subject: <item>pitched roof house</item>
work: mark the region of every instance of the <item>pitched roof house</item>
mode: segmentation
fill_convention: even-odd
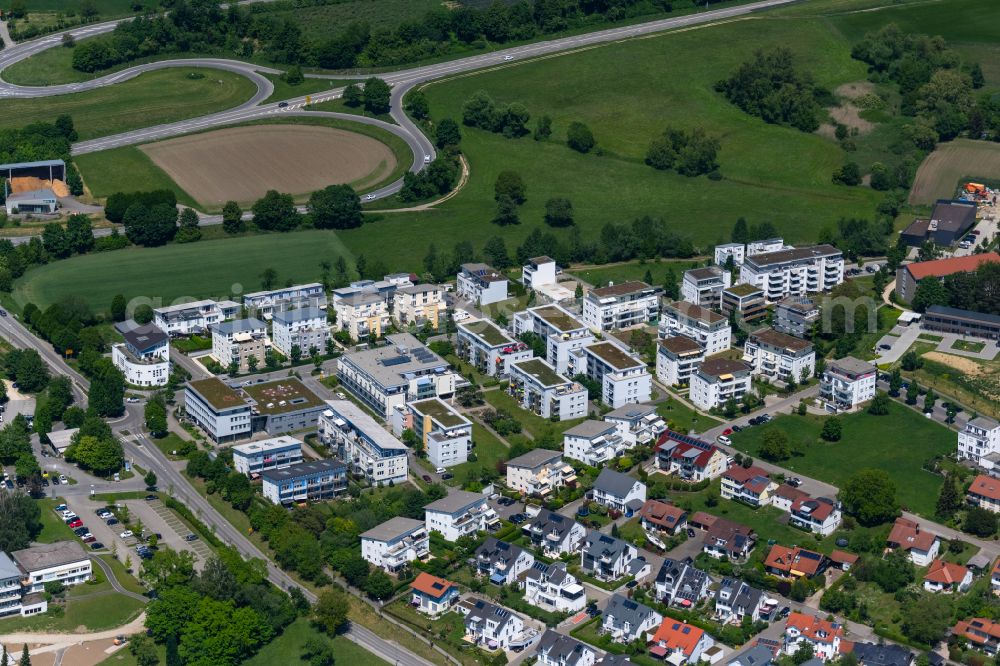
[[[639,514],[642,526],[646,529],[676,534],[683,530],[687,522],[687,512],[681,508],[667,502],[656,500],[646,500]]]
[[[631,600],[618,594],[613,594],[602,617],[602,632],[609,634],[614,641],[622,643],[629,643],[637,639],[647,640],[647,634],[663,620],[662,615],[645,605]]]
[[[687,607],[692,607],[707,596],[711,580],[707,573],[696,568],[690,558],[677,561],[666,557],[655,579],[656,598],[666,604]]]
[[[840,625],[818,617],[792,611],[787,620],[783,640],[783,648],[786,654],[793,655],[803,643],[811,644],[815,656],[823,661],[827,661],[836,658],[840,651],[840,645],[844,634],[843,629]]]
[[[973,579],[972,572],[967,568],[958,564],[946,562],[940,559],[934,559],[923,578],[923,588],[930,592],[964,592],[971,586]]]
[[[411,604],[416,607],[419,611],[429,615],[435,616],[448,610],[459,599],[459,589],[457,585],[444,579],[432,575],[426,572],[422,572],[410,583],[411,593]]]
[[[753,622],[759,621],[766,597],[764,592],[753,587],[743,581],[733,578],[723,578],[715,595],[715,618],[723,624],[729,623],[740,624],[746,616]]]
[[[652,638],[653,645],[650,649],[650,654],[655,657],[677,666],[700,661],[703,653],[714,644],[714,640],[702,629],[671,618],[666,618]]]
[[[753,548],[756,541],[756,534],[750,527],[721,518],[717,518],[707,530],[703,540],[703,552],[718,559],[725,557],[732,560],[741,560],[746,557]]]
[[[562,554],[573,554],[579,551],[587,531],[583,525],[571,518],[546,509],[542,508],[534,518],[522,525],[522,532],[530,538],[533,546],[542,550],[544,555],[551,557],[556,557]]]
[[[731,465],[722,476],[720,492],[721,498],[740,501],[755,507],[765,506],[771,504],[771,495],[780,485],[772,481],[765,470],[756,466],[745,468],[740,465]]]
[[[683,480],[694,483],[719,477],[725,471],[727,456],[723,451],[713,444],[669,430],[660,436],[657,442],[657,453],[656,462],[658,469],[669,474],[675,474]]]
[[[539,641],[536,651],[537,662],[545,666],[593,666],[596,658],[596,651],[589,646],[569,636],[563,635],[547,629]]]
[[[895,522],[887,540],[887,546],[891,549],[901,549],[907,553],[912,563],[918,566],[927,566],[937,555],[939,548],[940,540],[938,536],[922,529],[919,524],[903,517],[898,517]]]
[[[781,577],[812,577],[822,572],[826,565],[826,559],[823,554],[807,550],[800,547],[789,548],[779,544],[774,544],[768,554],[764,563],[765,568],[768,572]]]
[[[484,543],[475,551],[475,557],[479,574],[488,577],[491,582],[497,585],[503,585],[513,583],[519,576],[530,568],[535,561],[534,556],[528,551],[517,546],[489,536]]]

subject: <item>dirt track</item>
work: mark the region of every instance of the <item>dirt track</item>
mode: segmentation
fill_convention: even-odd
[[[246,203],[252,202],[271,189],[295,195],[306,194],[332,184],[345,183],[370,186],[389,175],[396,167],[396,158],[388,146],[368,136],[328,127],[299,125],[262,125],[227,129],[176,138],[142,146],[142,150],[182,188],[204,206],[217,207],[230,200]]]

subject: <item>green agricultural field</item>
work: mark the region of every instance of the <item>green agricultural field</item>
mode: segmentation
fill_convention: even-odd
[[[138,248],[87,255],[68,261],[55,262],[39,269],[29,271],[16,287],[15,300],[21,306],[32,301],[43,307],[70,294],[82,296],[96,311],[107,310],[115,294],[123,293],[127,299],[142,297],[157,299],[165,305],[180,297],[203,298],[222,298],[262,289],[260,275],[265,268],[272,267],[277,271],[279,285],[289,280],[297,283],[312,282],[320,279],[320,261],[335,262],[338,256],[343,256],[351,266],[354,258],[333,232],[310,230],[279,237],[271,234],[176,245],[150,249]]]
[[[841,441],[833,443],[823,442],[819,437],[824,417],[785,415],[777,417],[769,426],[750,428],[730,436],[735,447],[758,458],[764,433],[770,428],[777,428],[786,434],[793,446],[800,445],[804,453],[778,464],[787,469],[840,486],[861,469],[872,468],[885,470],[896,483],[898,499],[903,506],[920,515],[932,517],[942,478],[921,468],[929,458],[953,451],[955,444],[955,432],[894,401],[887,416],[872,416],[864,412],[843,416],[843,433]]]
[[[229,109],[251,98],[256,88],[248,79],[236,74],[217,70],[180,68],[145,73],[136,78],[120,84],[74,94],[30,99],[0,99],[0,129],[23,127],[27,120],[52,122],[60,114],[71,114],[81,140],[85,140],[204,115]],[[203,78],[191,79],[188,74],[202,74]]]

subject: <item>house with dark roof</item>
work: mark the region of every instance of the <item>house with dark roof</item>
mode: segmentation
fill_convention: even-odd
[[[786,578],[811,578],[820,574],[826,569],[828,562],[823,554],[812,551],[796,546],[791,548],[778,544],[774,544],[765,559],[764,566],[766,571],[773,575]]]
[[[903,646],[890,643],[879,643],[855,642],[851,651],[857,660],[859,666],[911,666],[915,660],[914,654]]]
[[[696,268],[685,271],[682,280],[681,293],[683,300],[708,308],[719,308],[721,299],[721,292],[731,285],[731,275],[729,271],[715,266]]]
[[[170,373],[169,336],[154,324],[138,325],[133,319],[116,324],[115,328],[123,335],[124,343],[112,345],[112,362],[122,372],[127,383],[136,386],[161,386],[166,384]]]
[[[524,597],[525,601],[544,610],[557,613],[581,611],[587,603],[586,590],[573,575],[568,572],[565,563],[559,561],[550,565],[536,560],[523,576]]]
[[[712,581],[707,573],[695,567],[691,558],[687,558],[678,561],[666,557],[655,579],[656,598],[665,604],[688,608],[693,607],[708,596],[708,588]]]
[[[717,518],[707,530],[703,539],[703,552],[717,559],[726,558],[739,561],[745,559],[753,548],[756,542],[756,533],[748,526],[721,518]]]
[[[757,645],[749,650],[738,655],[738,657],[728,662],[726,666],[771,666],[774,662],[774,652],[766,646],[762,645]]]
[[[979,312],[937,305],[931,305],[925,312],[921,321],[925,330],[959,335],[989,340],[1000,340],[1000,315]]]
[[[635,640],[640,639],[644,641],[648,640],[648,634],[663,621],[663,616],[659,613],[645,605],[617,594],[613,594],[602,616],[601,632],[607,634],[617,643],[630,643]]]
[[[667,431],[657,440],[656,457],[657,468],[664,473],[676,475],[682,480],[695,483],[708,479],[713,479],[722,475],[726,469],[727,455],[715,445],[693,437],[672,431]]]
[[[654,405],[636,404],[628,404],[604,415],[603,420],[608,423],[615,423],[619,434],[630,446],[647,443],[657,439],[667,428],[664,418],[658,414]]]
[[[771,480],[765,470],[757,466],[745,467],[738,465],[731,465],[722,476],[720,492],[722,498],[742,502],[754,507],[770,506],[773,492],[779,487],[777,483]]]
[[[436,616],[449,610],[457,601],[459,597],[459,589],[457,585],[444,579],[432,575],[426,572],[422,572],[410,583],[411,595],[411,605],[421,612],[431,616]]]
[[[475,557],[478,575],[487,577],[491,583],[501,586],[515,582],[521,574],[528,570],[535,562],[534,556],[528,551],[520,547],[489,536],[485,541],[475,552]]]
[[[531,541],[533,547],[541,550],[546,557],[556,558],[564,554],[575,554],[579,551],[587,533],[586,528],[580,523],[571,518],[544,508],[541,508],[536,516],[522,525],[522,531]]]
[[[535,654],[538,663],[544,666],[594,666],[596,658],[596,651],[589,646],[569,636],[547,629],[540,639]]]
[[[749,618],[752,623],[759,620],[767,598],[764,592],[751,586],[742,580],[727,577],[723,578],[714,596],[715,608],[714,618],[722,624],[741,624],[745,618]]]
[[[503,274],[488,265],[480,263],[463,263],[457,275],[456,292],[459,297],[472,302],[476,307],[480,307],[508,299],[508,289],[509,281]]]
[[[510,610],[481,599],[464,599],[454,607],[465,616],[466,635],[473,644],[491,651],[500,649],[505,650],[515,647],[522,647],[530,643],[534,635],[526,632],[523,619]]]
[[[671,535],[675,535],[683,531],[687,523],[687,512],[681,508],[667,502],[658,500],[647,500],[639,512],[641,525],[648,531],[662,532]]]
[[[595,482],[592,490],[593,494],[593,501],[611,510],[618,511],[630,516],[641,508],[646,499],[646,487],[644,483],[630,476],[605,467],[601,472]]]
[[[977,204],[972,201],[940,199],[935,202],[930,218],[916,220],[901,232],[901,237],[908,246],[918,247],[928,240],[942,247],[949,247],[960,241],[976,222]]]
[[[581,555],[581,569],[586,574],[602,580],[616,580],[629,574],[631,563],[638,558],[638,551],[634,546],[620,539],[603,534],[595,530],[589,530],[584,543]]]

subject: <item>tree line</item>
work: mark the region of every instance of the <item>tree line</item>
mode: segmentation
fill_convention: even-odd
[[[939,305],[980,312],[1000,316],[1000,262],[985,262],[975,271],[954,273],[941,279],[932,276],[921,279],[918,283],[911,305],[917,312],[923,312],[932,305]]]

